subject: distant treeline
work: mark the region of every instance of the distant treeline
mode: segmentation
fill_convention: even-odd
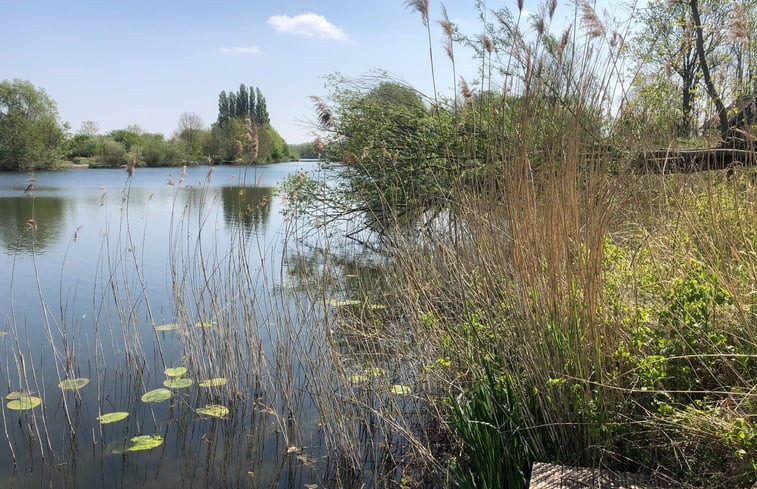
[[[140,166],[168,166],[193,163],[236,164],[263,163],[298,159],[302,150],[305,158],[312,157],[312,145],[307,144],[290,147],[271,125],[265,98],[259,88],[242,84],[237,92],[222,91],[219,95],[218,119],[208,127],[199,115],[189,112],[180,115],[176,131],[169,138],[159,133],[150,133],[135,125],[101,134],[97,122],[85,121],[73,135],[69,126],[59,120],[56,103],[40,88],[27,81],[17,79],[0,81],[0,170],[22,171],[54,167],[66,162],[71,162],[103,167],[116,167],[127,164],[134,157]]]

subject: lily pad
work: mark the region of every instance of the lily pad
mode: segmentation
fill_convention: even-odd
[[[169,324],[164,324],[156,326],[153,328],[157,331],[170,331],[177,330],[181,328],[181,325],[176,323],[167,323]]]
[[[341,307],[356,306],[361,304],[361,301],[357,300],[342,300],[330,299],[327,304],[333,307]]]
[[[146,403],[157,402],[161,402],[167,400],[171,397],[171,390],[164,388],[158,388],[148,392],[141,396],[141,400]]]
[[[210,378],[212,379],[207,379],[200,382],[197,384],[201,387],[217,387],[225,385],[227,383],[227,379],[225,378]]]
[[[366,375],[357,373],[352,375],[347,379],[352,383],[361,383],[368,382],[370,378]]]
[[[16,399],[9,401],[7,405],[8,409],[15,410],[27,410],[32,409],[40,405],[42,401],[39,397],[29,396],[23,396]]]
[[[163,444],[163,437],[159,435],[140,435],[130,439],[131,445],[124,451],[130,452],[148,450],[159,446]]]
[[[180,377],[187,373],[187,368],[182,366],[178,367],[168,368],[165,369],[165,375],[169,377]]]
[[[198,409],[197,407],[196,412],[199,414],[218,418],[222,418],[226,416],[229,412],[228,408],[222,405],[214,404],[210,404]]]
[[[30,395],[31,394],[23,390],[18,390],[8,393],[5,397],[6,400],[16,400],[23,397],[29,397]]]
[[[110,412],[112,413],[107,413],[97,417],[96,419],[102,424],[107,424],[116,422],[124,419],[129,416],[129,412]]]
[[[197,327],[204,328],[208,328],[216,325],[215,321],[204,321],[206,322],[199,321],[201,322],[196,322],[194,326]]]
[[[410,387],[405,385],[397,384],[391,386],[389,392],[395,395],[410,395],[412,391]]]
[[[193,380],[188,378],[175,378],[167,379],[162,383],[165,387],[174,389],[185,388],[189,387],[193,384]]]
[[[4,337],[4,336],[8,335],[8,332],[6,331],[0,331],[0,338]]]
[[[90,381],[89,379],[85,378],[74,378],[72,379],[68,379],[61,381],[58,385],[59,388],[64,391],[69,390],[77,390],[82,388],[86,386]]]

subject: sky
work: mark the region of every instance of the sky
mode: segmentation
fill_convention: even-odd
[[[183,112],[197,113],[208,127],[216,118],[219,91],[237,91],[241,83],[258,87],[265,98],[273,127],[292,145],[312,140],[314,112],[309,95],[328,96],[325,77],[335,72],[350,77],[361,77],[375,70],[384,70],[429,95],[433,94],[427,33],[418,13],[406,7],[403,0],[294,0],[272,1],[248,0],[97,0],[0,0],[0,79],[24,79],[41,88],[57,103],[60,120],[69,124],[74,134],[85,120],[97,122],[101,134],[136,124],[147,132],[158,132],[171,137]],[[430,0],[430,12],[437,90],[451,96],[454,84],[450,63],[443,50],[443,35],[436,21],[441,18],[441,2]],[[474,0],[446,0],[449,18],[464,32],[474,34],[482,30]],[[472,81],[476,76],[476,65],[469,54],[456,54],[457,73]],[[517,13],[517,0],[489,1],[488,8],[506,7]],[[574,9],[566,0],[559,0],[557,18],[565,19]],[[525,0],[525,11],[537,11],[539,2]]]

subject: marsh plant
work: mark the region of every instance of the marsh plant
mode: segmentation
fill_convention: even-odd
[[[652,139],[639,136],[641,130],[659,136],[653,120],[628,132],[631,90],[625,81],[624,41],[630,24],[616,26],[601,17],[586,1],[575,4],[576,19],[559,36],[551,33],[557,2],[547,2],[535,15],[527,16],[520,1],[517,11],[481,9],[483,33],[467,38],[444,16],[441,22],[454,74],[456,47],[472,49],[482,64],[475,84],[459,79],[460,93],[449,99],[426,97],[401,82],[379,75],[354,81],[334,76],[331,100],[315,100],[327,152],[342,183],[326,187],[313,180],[291,179],[288,187],[300,210],[327,222],[352,224],[346,236],[382,251],[385,258],[369,286],[346,296],[328,320],[331,340],[346,352],[333,360],[348,380],[367,380],[371,376],[353,377],[354,365],[385,369],[410,385],[412,415],[358,398],[353,388],[351,406],[364,406],[408,442],[403,482],[429,471],[465,487],[527,487],[531,464],[538,461],[640,472],[668,483],[699,487],[750,487],[757,479],[755,396],[756,353],[757,201],[754,169],[746,165],[730,173],[648,174],[638,171],[637,156]],[[391,383],[370,381],[373,399],[387,398]],[[367,306],[375,288],[385,291],[381,315]],[[407,2],[428,26],[427,2]]]

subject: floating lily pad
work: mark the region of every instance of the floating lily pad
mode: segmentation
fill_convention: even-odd
[[[208,328],[216,325],[215,321],[208,321],[204,322],[200,321],[201,322],[196,322],[194,326],[196,327],[203,328]]]
[[[193,384],[193,379],[185,378],[175,378],[167,379],[163,382],[163,386],[174,389],[183,388],[187,388]]]
[[[159,435],[140,435],[130,439],[131,443],[125,451],[130,452],[148,450],[159,446],[163,444],[163,437]]]
[[[368,382],[370,378],[366,375],[357,373],[359,374],[354,374],[349,377],[348,380],[352,383],[361,383]]]
[[[60,382],[57,386],[62,390],[77,390],[82,388],[86,386],[90,381],[89,379],[85,378],[75,378],[73,379],[67,379]]]
[[[203,380],[197,384],[201,387],[216,387],[225,385],[227,383],[227,379],[225,378],[210,378],[212,379]]]
[[[370,367],[366,369],[366,374],[371,376],[374,377],[378,377],[384,376],[388,375],[386,369],[379,367]]]
[[[410,395],[411,393],[411,388],[408,386],[399,384],[395,384],[390,387],[390,393],[394,394],[395,395]]]
[[[124,419],[129,416],[129,412],[110,412],[112,413],[107,413],[97,417],[96,419],[102,424],[107,424],[116,422]]]
[[[330,299],[327,304],[333,307],[341,307],[356,306],[361,304],[361,301],[357,300],[342,300]]]
[[[22,390],[18,390],[8,393],[5,397],[6,400],[16,400],[23,397],[29,397],[30,393],[27,392]]]
[[[7,405],[8,409],[15,410],[27,410],[32,409],[40,405],[42,401],[39,397],[29,396],[22,396],[18,398],[9,401]]]
[[[214,417],[220,418],[224,417],[229,413],[229,409],[222,405],[213,404],[209,404],[201,408],[197,408],[196,411],[199,414]]]
[[[1,338],[7,335],[9,333],[6,331],[0,331],[0,338]]]
[[[165,369],[165,375],[169,377],[180,377],[187,373],[187,368],[182,366],[178,367],[168,368]]]
[[[171,390],[164,388],[157,388],[146,393],[142,395],[141,400],[146,403],[155,402],[161,402],[167,400],[171,397]]]
[[[170,324],[165,324],[159,325],[154,328],[157,331],[170,331],[177,330],[181,328],[181,325],[176,323],[168,323]]]

